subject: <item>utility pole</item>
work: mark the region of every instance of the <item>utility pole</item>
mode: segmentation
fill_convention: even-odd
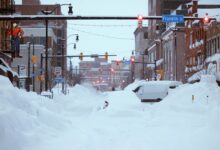
[[[49,90],[48,89],[48,20],[47,19],[45,20],[46,26],[46,32],[45,47],[46,52],[45,67],[45,91]]]
[[[155,58],[154,63],[155,67],[154,68],[154,76],[155,82],[157,79],[157,74],[156,69],[157,65],[156,64],[157,60]]]
[[[143,80],[145,78],[145,74],[144,76],[145,72],[145,71],[144,67],[145,69],[144,61],[144,54],[142,54],[142,58],[143,64],[142,62],[143,69],[142,67],[143,71],[142,74],[143,72]]]
[[[64,52],[65,48],[64,44],[65,42],[64,43],[65,39],[62,39],[62,43],[63,41],[62,46],[62,76],[63,80],[62,85],[62,93],[65,94],[64,86],[65,80],[65,78],[64,75],[65,77],[64,73],[65,67],[65,63],[64,58],[65,60],[64,56]]]
[[[28,72],[27,85],[27,91],[30,91],[31,78],[30,75],[30,42],[27,42],[28,52]]]
[[[40,72],[42,78],[43,72],[43,54],[41,53],[40,66],[41,67],[40,69],[41,71]],[[42,92],[43,88],[42,81],[40,77],[40,94]]]
[[[175,82],[177,79],[177,39],[176,30],[174,30],[174,37],[175,35],[174,40],[175,40],[174,43],[174,47],[175,47],[174,51],[175,55],[174,54],[175,58],[175,64],[174,62],[175,66]]]
[[[33,64],[32,69],[32,77],[33,75],[32,79],[33,87],[33,91],[35,91],[35,76],[36,78],[35,73],[35,65],[32,61]],[[31,37],[32,37],[32,44],[33,48],[32,52],[32,56],[35,56],[35,51],[34,42],[34,38],[33,33]]]

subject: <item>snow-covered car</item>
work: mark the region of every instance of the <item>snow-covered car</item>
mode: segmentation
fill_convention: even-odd
[[[53,99],[53,92],[49,92],[48,90],[48,92],[44,91],[43,92],[42,91],[40,95],[48,98]]]
[[[136,93],[136,94],[141,100],[141,102],[158,102],[160,101],[168,95],[168,90],[171,89],[175,88],[181,84],[181,82],[175,81],[152,81],[146,82],[148,81],[144,82],[143,82],[132,91]]]
[[[17,72],[13,71],[6,61],[2,58],[0,58],[0,75],[2,75],[8,77],[11,82],[15,85],[17,85],[18,77],[18,76]]]

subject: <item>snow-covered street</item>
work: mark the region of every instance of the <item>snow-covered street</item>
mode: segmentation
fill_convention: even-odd
[[[214,83],[206,80],[199,83],[182,85],[175,89],[171,89],[168,96],[160,102],[152,104],[148,103],[141,103],[135,94],[131,91],[131,87],[137,83],[130,85],[123,91],[118,91],[102,93],[98,92],[88,85],[78,85],[69,89],[69,95],[61,95],[54,90],[55,94],[53,100],[43,97],[31,92],[17,89],[10,84],[7,78],[0,76],[0,150],[104,150],[162,150],[220,150],[220,88]],[[109,101],[109,106],[103,110],[105,104],[104,101]],[[192,94],[196,98],[192,102]]]

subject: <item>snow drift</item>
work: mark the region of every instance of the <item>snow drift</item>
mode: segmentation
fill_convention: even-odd
[[[69,95],[58,94],[54,88],[55,96],[53,100],[43,97],[31,92],[27,92],[13,87],[8,79],[0,76],[0,150],[58,150],[62,149],[67,150],[84,150],[88,149],[93,150],[119,150],[123,149],[130,150],[165,150],[210,150],[220,150],[220,89],[215,83],[212,77],[205,76],[200,83],[180,85],[179,87],[170,91],[168,96],[162,102],[152,104],[146,103],[142,103],[131,90],[135,85],[131,85],[123,91],[119,91],[104,93],[99,93],[91,87],[79,85],[69,89]],[[104,100],[109,101],[109,106],[103,110]]]

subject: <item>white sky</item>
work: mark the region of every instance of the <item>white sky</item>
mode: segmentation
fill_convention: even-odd
[[[73,36],[68,39],[68,50],[69,54],[78,55],[81,51],[85,54],[90,54],[94,53],[99,54],[104,54],[106,51],[110,54],[115,54],[119,56],[120,59],[124,57],[129,58],[133,49],[134,51],[134,35],[133,33],[136,28],[137,22],[135,21],[121,21],[117,20],[115,21],[68,21],[68,35],[75,33],[79,34],[80,41],[77,45],[77,49],[75,50],[73,49],[73,45],[71,41],[74,41],[75,37]],[[72,3],[73,7],[74,15],[89,16],[136,16],[140,14],[146,16],[148,13],[148,0],[131,0],[123,1],[113,0],[109,1],[97,0],[90,1],[88,0],[72,1],[68,0],[41,0],[41,4],[50,4],[61,3],[59,4],[68,3]],[[120,25],[116,27],[85,26],[88,25]],[[67,14],[68,9],[65,5],[62,8],[64,14]],[[21,0],[15,0],[16,4],[21,3]],[[79,61],[76,57],[74,60],[75,64]],[[131,26],[119,26],[121,25],[133,25]],[[125,39],[116,39],[118,38],[127,38]],[[99,35],[99,36],[92,34],[94,33]],[[110,37],[117,37],[115,38],[108,38]],[[116,59],[115,57],[110,59]]]
[[[75,34],[79,34],[80,41],[77,44],[77,49],[74,51],[72,42],[75,42],[75,37],[73,36],[68,39],[68,53],[72,55],[79,55],[80,51],[86,54],[104,54],[106,51],[110,54],[115,54],[119,56],[117,58],[122,58],[125,57],[129,59],[132,50],[134,50],[134,35],[133,33],[136,28],[137,21],[118,21],[120,20],[112,21],[68,21],[68,35]],[[148,12],[148,0],[129,0],[125,1],[111,0],[112,1],[95,0],[91,1],[87,0],[74,1],[66,0],[41,0],[41,4],[54,4],[58,3],[61,4],[68,3],[72,3],[73,7],[74,15],[89,16],[136,16],[140,14],[146,16],[147,16]],[[199,3],[220,4],[219,0],[199,0]],[[67,14],[68,9],[65,5],[62,8],[64,14]],[[74,65],[78,64],[79,60],[77,57],[73,59]],[[101,25],[118,25],[113,27],[99,26]],[[21,3],[21,0],[15,0],[16,4]],[[121,25],[132,25],[130,26],[119,26]],[[111,60],[112,59],[117,59],[114,56]],[[145,21],[144,24],[148,24]],[[123,39],[116,39],[121,38]]]

